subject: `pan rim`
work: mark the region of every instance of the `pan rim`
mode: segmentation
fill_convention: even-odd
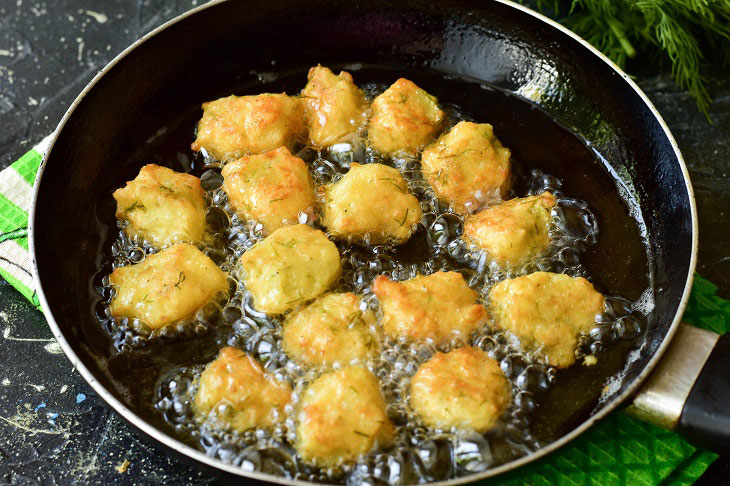
[[[615,71],[633,90],[647,107],[659,124],[668,140],[678,161],[683,177],[689,200],[692,228],[691,251],[688,273],[677,311],[671,324],[657,350],[631,384],[621,393],[614,397],[592,416],[560,438],[531,454],[488,470],[467,476],[429,483],[433,485],[450,486],[494,477],[545,457],[575,439],[614,410],[637,391],[658,363],[669,345],[681,321],[691,290],[697,262],[698,242],[698,223],[695,197],[687,167],[674,137],[654,105],[633,80],[606,56],[579,36],[556,22],[533,10],[510,0],[492,0],[522,12],[570,37]],[[81,361],[61,331],[52,313],[48,311],[44,315],[55,338],[74,367],[98,395],[126,421],[143,434],[199,463],[232,475],[280,484],[312,485],[309,481],[290,479],[253,471],[247,471],[206,455],[156,428],[136,414],[107,390]],[[131,52],[162,31],[190,16],[230,0],[214,0],[187,11],[155,28],[126,48],[101,69],[84,88],[69,107],[54,131],[37,173],[33,189],[32,206],[29,216],[29,248],[32,261],[32,271],[40,304],[43,309],[50,309],[41,282],[36,259],[35,226],[37,203],[40,185],[47,161],[59,135],[76,108],[102,77]]]

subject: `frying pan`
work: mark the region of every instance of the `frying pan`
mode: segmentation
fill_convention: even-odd
[[[211,458],[178,440],[141,409],[152,394],[111,378],[133,372],[110,361],[107,340],[94,317],[95,279],[114,229],[109,220],[108,194],[153,154],[144,148],[180,128],[202,101],[260,86],[275,73],[284,79],[317,63],[351,69],[359,83],[358,67],[379,66],[394,79],[409,72],[444,100],[451,96],[464,105],[479,99],[478,90],[493,94],[478,108],[503,136],[521,138],[524,158],[544,156],[550,168],[572,182],[572,188],[596,205],[618,193],[624,194],[623,218],[600,210],[603,246],[586,256],[602,268],[601,278],[605,288],[618,289],[634,301],[647,289],[654,299],[640,339],[613,364],[611,387],[602,392],[604,382],[591,382],[577,365],[571,376],[591,392],[573,394],[569,416],[550,416],[552,440],[535,453],[483,472],[443,482],[455,484],[497,475],[537,459],[566,444],[616,408],[633,400],[630,408],[638,416],[683,432],[721,451],[730,441],[727,401],[730,341],[722,337],[680,324],[695,270],[697,235],[695,204],[686,168],[673,137],[648,99],[624,73],[588,44],[555,23],[516,4],[504,1],[456,1],[448,3],[424,0],[355,2],[270,0],[260,3],[221,0],[199,7],[158,28],[128,48],[99,73],[69,108],[43,161],[36,181],[30,240],[39,297],[54,335],[75,367],[105,401],[138,430],[163,447],[222,473],[277,482],[292,482],[268,474],[249,472]],[[643,254],[626,253],[621,237],[611,242],[612,230],[619,234],[626,217],[632,217],[629,232],[644,227]],[[589,161],[571,158],[575,141],[561,130],[578,135],[601,164],[600,171],[582,173]],[[189,168],[189,153],[171,147],[164,154],[178,170]],[[457,80],[469,89],[447,89],[428,79]],[[520,109],[511,114],[493,100],[505,95]],[[282,81],[278,87],[293,93],[305,83],[300,75],[296,85]],[[540,120],[557,120],[557,132]]]

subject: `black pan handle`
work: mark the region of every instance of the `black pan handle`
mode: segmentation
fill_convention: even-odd
[[[681,323],[661,361],[646,381],[627,410],[629,414],[662,427],[675,430],[695,443],[724,455],[730,455],[730,333],[724,336]]]
[[[710,355],[696,380],[684,405],[679,421],[677,430],[693,442],[724,455],[730,455],[730,334],[726,334],[719,337]]]

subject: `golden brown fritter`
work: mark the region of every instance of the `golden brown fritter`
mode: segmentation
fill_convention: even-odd
[[[412,279],[400,282],[393,281],[382,275],[375,279],[373,290],[379,300],[383,316],[382,323],[385,334],[395,337],[403,336],[415,340],[428,340],[439,344],[454,336],[468,338],[472,331],[487,319],[487,311],[477,300],[478,294],[468,286],[459,272],[439,272],[426,276],[419,275]]]
[[[337,76],[328,68],[319,65],[310,69],[308,75],[308,83],[302,91],[300,96],[305,112],[305,122],[309,129],[309,139],[314,146],[325,147],[335,144],[349,134],[356,132],[365,123],[365,114],[367,106],[363,92],[354,84],[352,76],[347,71],[342,71]]]
[[[401,154],[414,155],[432,140],[441,127],[444,119],[444,113],[439,107],[437,99],[429,94],[407,79],[401,78],[380,95],[375,98],[372,104],[372,113],[368,126],[368,140],[371,147],[385,155],[397,155]]]
[[[604,310],[604,296],[594,289],[591,283],[583,278],[575,278],[567,275],[544,272],[537,272],[522,277],[504,280],[493,287],[489,295],[490,300],[489,309],[497,328],[509,331],[519,339],[522,347],[526,351],[540,350],[546,355],[550,365],[560,368],[570,367],[576,360],[575,353],[580,335],[588,333],[595,324],[596,315]]]
[[[478,124],[470,122],[459,122],[456,126],[442,136],[424,150],[421,163],[424,176],[433,188],[438,198],[449,205],[455,213],[464,214],[475,211],[489,203],[505,198],[510,188],[510,151],[501,144],[494,134],[491,124]]]
[[[304,132],[303,108],[298,98],[282,94],[265,93],[252,96],[230,96],[202,104],[203,114],[197,126],[197,138],[190,147],[195,151],[204,150],[215,159],[227,161],[248,154],[260,154],[289,144]]]
[[[233,347],[225,347],[220,350],[218,357],[208,364],[198,380],[198,387],[193,400],[193,410],[198,419],[210,421],[216,428],[233,431],[242,432],[255,427],[267,427],[285,420],[284,407],[291,401],[291,387],[287,383],[278,381],[270,374],[266,372],[254,358]]]
[[[216,266],[214,262],[193,245],[187,244],[176,244],[168,248],[148,256],[141,263],[116,268],[110,276],[110,282],[116,293],[111,302],[110,308],[113,316],[139,319],[152,329],[158,329],[181,320],[193,317],[197,311],[214,298],[216,293],[228,291],[229,286],[226,274]]]
[[[542,253],[550,242],[549,230],[551,218],[551,210],[556,204],[556,199],[549,191],[539,195],[513,199],[485,209],[466,218],[464,225],[464,234],[467,241],[486,251],[492,259],[496,261],[503,267],[516,268]]]
[[[240,259],[244,272],[245,287],[253,294],[255,308],[268,314],[282,313],[324,293],[336,282],[341,272],[340,255],[335,245],[327,238],[325,234],[306,225],[295,225],[281,227],[245,253]]]
[[[313,303],[289,316],[283,327],[283,339],[282,346],[287,355],[310,366],[331,366],[335,363],[348,364],[357,361],[363,362],[379,353],[376,318],[370,310],[361,311],[360,307],[361,299],[353,293],[333,293],[317,298]]]
[[[205,207],[204,192],[198,178],[188,174],[176,172],[170,169],[153,164],[148,164],[142,168],[135,179],[126,183],[125,187],[116,190],[113,195],[117,203],[116,218],[129,223],[123,230],[133,240],[145,240],[155,246],[159,247],[181,242],[197,243],[203,240],[205,225]]]
[[[402,243],[408,240],[413,231],[415,224],[421,221],[422,213],[417,198],[409,192],[407,183],[398,170],[384,165],[375,163],[363,165],[352,163],[349,172],[337,182],[323,187],[325,197],[322,224],[328,228],[333,236],[343,238],[366,239],[370,244],[389,243]]]
[[[376,377],[364,367],[349,367],[323,374],[306,389],[302,396],[298,418],[296,448],[303,459],[323,467],[333,466],[354,461],[361,455],[379,446],[391,442],[394,432],[394,428],[387,416],[385,403]]]
[[[509,404],[511,399],[511,392],[509,383],[502,371],[498,362],[488,357],[486,353],[473,347],[463,347],[447,353],[438,352],[428,361],[421,365],[411,380],[410,389],[410,405],[428,426],[443,429],[457,428],[462,429],[472,429],[482,434],[490,429]]]
[[[299,223],[299,213],[307,214],[309,220],[313,215],[315,198],[313,185],[306,165],[302,159],[291,154],[285,146],[263,154],[244,156],[227,164],[222,170],[224,181],[222,186],[227,195],[231,205],[242,218],[258,221],[262,223],[266,232],[270,233],[283,226]]]

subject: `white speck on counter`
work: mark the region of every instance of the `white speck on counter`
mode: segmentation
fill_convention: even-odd
[[[8,386],[12,383],[11,382],[8,378],[4,378],[1,383],[4,386]]]
[[[61,394],[65,393],[68,389],[68,385],[64,385],[60,388],[59,393]]]
[[[85,44],[82,38],[78,37],[80,38],[76,38],[77,43],[79,43],[78,48],[77,61],[81,61],[83,57],[83,51]]]
[[[12,51],[5,49],[0,49],[0,56],[14,57]]]
[[[34,98],[33,97],[29,97],[28,100],[28,105],[32,106],[36,106],[38,105],[38,101]]]
[[[44,350],[50,354],[62,354],[63,352],[62,348],[58,342],[53,342],[44,346]]]
[[[85,10],[84,13],[94,18],[98,23],[103,24],[107,22],[108,18],[104,13],[101,13],[89,10]]]

